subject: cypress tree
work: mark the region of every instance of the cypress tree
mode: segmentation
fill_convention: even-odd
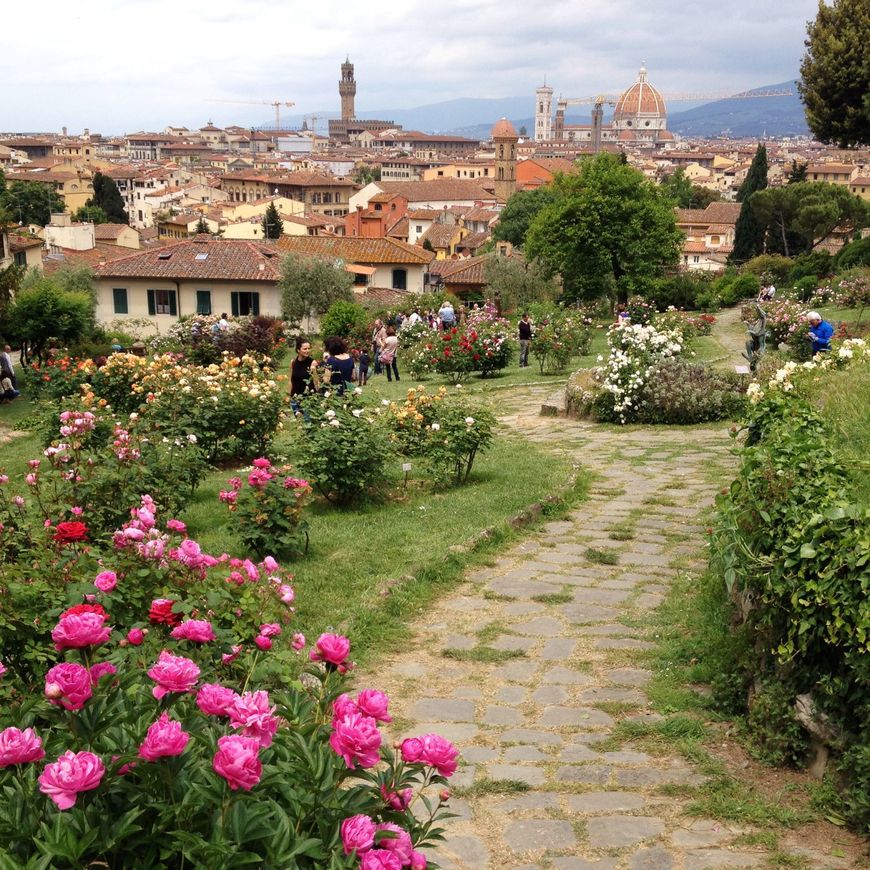
[[[767,187],[768,162],[766,148],[763,143],[759,143],[751,165],[744,181],[739,190],[736,199],[743,204],[736,224],[734,248],[728,261],[738,265],[762,253],[765,228],[758,220],[749,203],[752,194]]]
[[[203,217],[200,217],[195,228],[194,233],[198,235],[201,234],[210,234],[210,230],[208,225]]]
[[[283,231],[283,222],[273,201],[267,208],[262,221],[263,238],[274,240],[279,238]]]
[[[86,205],[99,207],[103,210],[109,222],[116,223],[128,223],[128,217],[125,210],[123,199],[114,180],[110,177],[96,171],[92,183],[94,194],[92,198],[87,201]]]

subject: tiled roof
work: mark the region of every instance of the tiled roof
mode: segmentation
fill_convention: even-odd
[[[43,271],[46,275],[50,275],[63,268],[84,266],[92,269],[116,259],[127,257],[130,253],[130,249],[105,242],[97,242],[94,248],[82,251],[62,248],[53,251],[43,257]]]
[[[440,209],[416,209],[408,212],[408,218],[416,220],[437,220],[444,212]]]
[[[714,234],[724,234],[733,228],[733,226],[720,224],[714,224],[707,227],[707,233]]]
[[[677,222],[681,224],[703,224],[707,226],[715,224],[722,225],[735,226],[742,204],[736,203],[719,202],[710,204],[704,209],[676,209]]]
[[[133,254],[94,269],[96,278],[148,278],[178,280],[183,279],[276,282],[280,276],[278,253],[274,247],[260,242],[209,238],[202,235],[193,240],[180,242],[175,245]],[[208,257],[196,259],[204,254]]]
[[[278,184],[282,185],[303,187],[322,186],[333,186],[352,187],[356,186],[351,179],[339,178],[323,172],[300,170],[292,172],[280,172],[264,170],[239,170],[241,171],[227,173],[221,176],[222,181],[246,180],[259,182],[268,185]]]
[[[398,219],[392,226],[387,229],[386,235],[402,240],[407,240],[409,232],[409,219],[405,216]]]
[[[362,295],[362,302],[369,304],[376,304],[382,306],[393,306],[399,304],[403,304],[414,294],[408,291],[403,291],[391,288],[367,287]]]
[[[130,229],[129,225],[124,224],[104,223],[95,225],[95,240],[111,240],[119,238],[124,231]]]
[[[494,196],[481,185],[478,180],[464,179],[435,179],[428,181],[383,181],[377,182],[378,187],[384,191],[402,195],[411,203],[417,203],[458,200],[485,201],[494,200]]]
[[[471,208],[464,213],[465,222],[479,222],[484,221],[488,222],[498,218],[500,213],[493,209],[481,208]]]
[[[460,228],[456,225],[449,225],[438,223],[433,223],[426,231],[420,239],[421,244],[425,241],[429,241],[432,246],[436,249],[446,249],[455,241],[460,234]]]
[[[420,247],[389,238],[330,237],[318,236],[282,236],[276,243],[278,250],[308,255],[340,258],[350,262],[371,264],[382,263],[405,263],[419,265],[426,265],[434,258],[434,254]]]
[[[463,238],[460,244],[460,247],[466,248],[471,251],[475,251],[489,241],[491,237],[489,232],[480,232],[478,233],[472,233]]]
[[[10,233],[8,237],[9,245],[12,252],[20,251],[41,246],[43,243],[41,239],[37,237],[19,235],[16,233]]]
[[[451,265],[439,271],[446,284],[481,285],[486,284],[484,273],[484,265],[487,258],[483,255],[452,261],[442,261]]]

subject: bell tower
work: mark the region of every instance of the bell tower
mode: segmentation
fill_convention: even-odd
[[[491,134],[495,151],[495,194],[497,201],[505,203],[516,190],[516,154],[518,139],[518,135],[511,122],[503,118],[494,125]]]
[[[545,83],[543,86],[536,89],[536,105],[534,137],[535,141],[547,141],[551,139],[552,135],[552,101],[554,90]]]
[[[354,68],[353,64],[349,62],[349,57],[341,66],[341,79],[339,83],[339,92],[341,100],[341,111],[342,121],[349,121],[355,119],[355,110],[354,103],[356,91],[356,83],[354,77]]]

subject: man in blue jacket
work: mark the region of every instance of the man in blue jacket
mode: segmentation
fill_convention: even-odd
[[[821,352],[826,352],[830,350],[830,340],[834,332],[832,325],[823,319],[818,312],[812,311],[808,313],[807,318],[810,325],[809,337],[812,342],[812,349],[814,354]]]

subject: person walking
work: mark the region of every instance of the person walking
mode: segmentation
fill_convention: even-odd
[[[524,312],[518,325],[518,333],[520,349],[519,358],[519,367],[524,368],[528,366],[528,359],[531,339],[532,337],[532,327],[528,312]]]
[[[386,328],[386,336],[380,356],[380,360],[385,368],[387,376],[389,382],[392,382],[394,373],[396,381],[400,381],[400,378],[396,360],[399,344],[395,329],[392,325]]]
[[[385,327],[382,320],[376,318],[372,331],[372,351],[371,355],[374,362],[374,374],[376,375],[381,373],[382,368],[380,360],[380,354],[385,340],[387,336]]]

